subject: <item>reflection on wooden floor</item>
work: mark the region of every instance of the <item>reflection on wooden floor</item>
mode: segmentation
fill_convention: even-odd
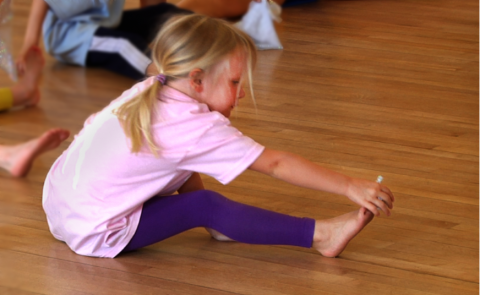
[[[316,3],[284,9],[278,31],[285,50],[261,52],[255,75],[256,110],[250,99],[245,98],[231,120],[245,134],[269,147],[297,153],[324,166],[349,175],[374,180],[380,173],[397,198],[392,218],[378,217],[357,236],[337,259],[325,258],[310,249],[275,246],[257,246],[213,241],[203,229],[194,229],[160,243],[115,259],[88,258],[77,255],[50,235],[41,204],[42,184],[49,167],[71,141],[72,137],[59,148],[39,157],[27,178],[15,179],[0,171],[0,294],[446,294],[479,294],[478,253],[479,148],[478,1],[338,0],[321,0]],[[37,107],[0,113],[0,144],[12,144],[27,140],[52,127],[64,127],[76,134],[89,114],[100,109],[132,85],[132,81],[104,71],[63,65],[48,57],[41,86],[42,99]],[[252,172],[246,172],[226,187],[211,179],[205,178],[206,186],[238,201],[289,214],[319,218],[333,217],[356,209],[355,205],[344,197],[297,188]],[[30,0],[15,1],[13,26],[15,51],[20,48],[27,19]],[[3,71],[0,75],[1,86],[12,85]],[[133,8],[137,2],[132,0],[127,4]]]

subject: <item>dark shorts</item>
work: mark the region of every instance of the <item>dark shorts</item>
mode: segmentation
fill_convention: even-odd
[[[93,67],[100,67],[134,79],[139,80],[144,77],[146,68],[150,62],[149,44],[153,41],[157,33],[166,21],[174,15],[193,13],[191,11],[185,10],[168,3],[163,3],[138,9],[123,11],[121,23],[115,28],[111,28],[99,27],[95,33],[86,60],[86,65]]]

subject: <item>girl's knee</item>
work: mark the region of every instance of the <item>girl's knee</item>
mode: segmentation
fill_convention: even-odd
[[[199,201],[201,201],[203,206],[213,207],[217,207],[222,206],[231,201],[222,195],[214,191],[208,190],[202,190],[197,192],[197,197]]]

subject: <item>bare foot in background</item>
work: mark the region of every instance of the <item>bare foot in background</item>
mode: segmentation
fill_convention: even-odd
[[[40,136],[27,142],[15,145],[0,145],[0,167],[8,171],[13,177],[24,177],[29,171],[33,162],[38,156],[59,146],[63,141],[69,137],[70,132],[64,129],[56,128],[45,132]]]

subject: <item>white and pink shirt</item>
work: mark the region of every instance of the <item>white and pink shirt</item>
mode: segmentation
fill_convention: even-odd
[[[51,232],[57,240],[65,241],[72,250],[81,255],[104,257],[114,257],[121,252],[134,235],[141,215],[143,203],[154,196],[174,194],[194,172],[206,174],[213,177],[223,184],[227,184],[249,167],[263,151],[264,147],[244,135],[230,124],[229,120],[219,113],[210,111],[207,106],[168,86],[163,86],[156,104],[152,124],[152,130],[156,142],[160,149],[158,158],[154,156],[146,146],[137,154],[131,154],[129,140],[125,135],[118,119],[111,111],[157,81],[152,77],[133,86],[103,110],[89,117],[86,121],[83,128],[66,151],[58,158],[49,171],[45,182],[43,194],[43,205]]]

